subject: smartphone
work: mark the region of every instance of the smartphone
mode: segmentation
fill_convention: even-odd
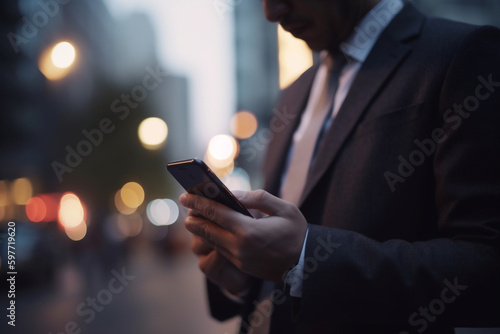
[[[167,164],[167,169],[172,175],[183,187],[187,192],[208,198],[220,203],[236,211],[248,216],[253,217],[250,213],[203,161],[199,159],[193,158],[193,159],[171,162]]]

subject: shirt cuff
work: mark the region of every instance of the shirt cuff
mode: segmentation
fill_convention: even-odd
[[[307,228],[298,264],[288,272],[285,281],[290,287],[290,295],[293,297],[298,297],[298,298],[302,297],[303,282],[304,266],[305,251],[308,233],[308,229]]]

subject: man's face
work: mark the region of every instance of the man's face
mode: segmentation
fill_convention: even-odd
[[[332,51],[338,49],[339,44],[347,37],[358,22],[377,1],[361,0],[263,0],[264,9],[267,20],[280,23],[285,30],[290,32],[296,37],[304,40],[312,50],[318,51],[326,49]]]

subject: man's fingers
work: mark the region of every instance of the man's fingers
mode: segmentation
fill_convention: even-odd
[[[240,292],[247,288],[250,282],[250,276],[243,273],[217,251],[213,251],[207,255],[199,257],[199,267],[209,280],[232,293],[236,295]]]
[[[223,266],[227,264],[227,260],[220,255],[215,250],[205,256],[200,256],[198,266],[207,277],[212,277],[223,271]]]
[[[198,216],[202,216],[211,221],[219,225],[228,231],[233,232],[237,231],[241,222],[252,219],[233,210],[219,203],[209,199],[191,194],[185,193],[180,196],[179,200],[182,205],[193,210],[192,212]]]
[[[238,241],[234,234],[247,221],[253,221],[253,218],[248,217],[237,212],[223,205],[209,199],[191,194],[183,194],[179,199],[182,205],[191,209],[189,214],[185,221],[185,225],[186,229],[195,235],[204,240],[205,245],[199,244],[193,244],[197,251],[202,253],[208,251],[208,248],[215,250],[230,261],[235,261],[235,256],[233,255],[237,250],[236,242]]]
[[[205,246],[199,246],[204,248],[207,247],[216,250],[220,252],[224,255],[230,256],[228,249],[231,249],[234,241],[234,238],[232,233],[206,219],[194,216],[188,216],[185,220],[185,225],[186,229],[195,235],[203,239],[206,244]]]
[[[193,235],[192,241],[191,244],[191,248],[194,254],[199,255],[207,255],[214,249],[210,247],[209,243],[199,236]]]
[[[219,266],[215,261],[217,252],[212,250],[213,251],[209,253],[198,257],[198,265],[202,272],[207,276],[211,275],[212,272],[216,272],[221,269],[220,268],[220,264]]]
[[[264,190],[256,190],[248,192],[239,191],[235,191],[234,194],[247,209],[255,209],[261,212],[271,216],[279,216],[284,212],[290,208],[292,204],[272,195]]]

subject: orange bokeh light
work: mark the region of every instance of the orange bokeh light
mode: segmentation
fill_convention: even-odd
[[[234,136],[239,139],[245,139],[249,138],[254,135],[257,130],[258,126],[258,122],[256,116],[252,112],[248,111],[241,111],[236,113],[231,120],[231,125],[230,123],[231,130]]]
[[[122,200],[121,193],[121,189],[115,193],[114,199],[114,203],[117,210],[121,213],[125,215],[130,215],[136,212],[137,208],[131,208],[126,205]]]
[[[47,215],[47,208],[42,198],[38,197],[32,197],[27,201],[25,209],[28,219],[33,222],[41,222],[45,220]]]
[[[43,194],[38,196],[44,201],[47,210],[45,219],[44,220],[45,222],[56,221],[57,219],[58,214],[59,202],[61,195],[59,194]]]
[[[58,212],[60,194],[41,194],[31,198],[27,201],[25,209],[28,219],[33,222],[45,222],[56,221]]]

